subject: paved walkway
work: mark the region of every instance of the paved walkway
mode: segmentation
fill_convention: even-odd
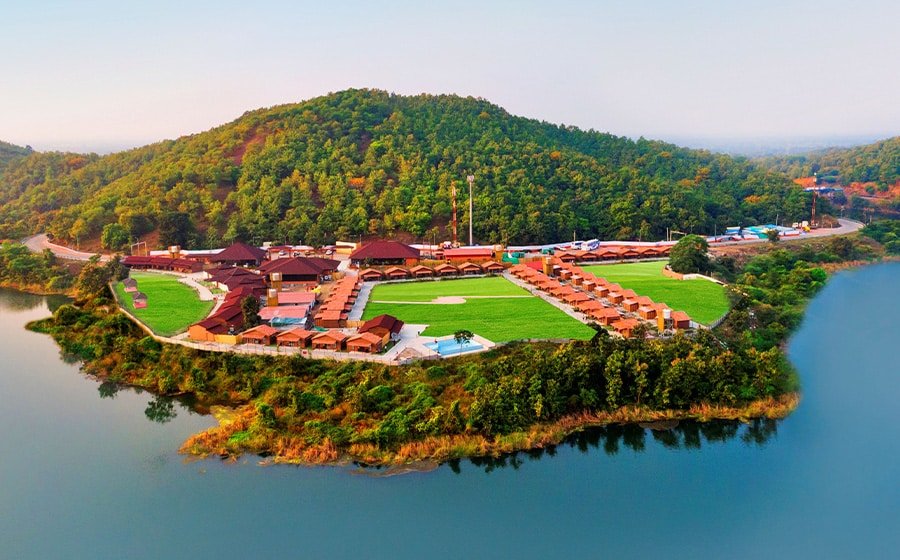
[[[376,282],[363,282],[360,286],[360,290],[354,303],[348,315],[348,320],[353,321],[357,321],[361,320],[365,308],[368,302],[372,289]]]

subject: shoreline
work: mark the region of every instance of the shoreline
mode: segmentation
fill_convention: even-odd
[[[237,409],[216,405],[209,408],[219,424],[188,438],[179,449],[179,453],[198,459],[218,458],[233,462],[244,454],[254,454],[262,458],[260,465],[330,466],[343,467],[355,465],[365,469],[386,468],[382,476],[428,471],[456,459],[496,458],[524,451],[544,449],[561,444],[570,436],[587,430],[614,425],[634,425],[653,430],[669,430],[684,421],[708,422],[723,421],[739,421],[745,424],[757,419],[779,420],[788,417],[801,403],[801,393],[794,391],[777,396],[754,400],[740,406],[697,404],[686,410],[656,410],[633,406],[624,406],[614,411],[587,412],[565,416],[553,422],[536,424],[527,429],[490,438],[479,434],[462,434],[435,436],[401,445],[396,450],[384,450],[370,444],[352,444],[346,452],[341,452],[329,441],[320,445],[303,447],[291,444],[290,438],[280,437],[277,441],[276,451],[250,448],[234,453],[225,448],[229,440],[249,426],[246,420],[249,405]]]

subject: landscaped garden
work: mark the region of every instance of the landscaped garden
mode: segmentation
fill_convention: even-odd
[[[679,280],[662,275],[662,270],[667,262],[661,261],[585,266],[580,267],[597,276],[618,284],[627,289],[631,289],[641,296],[647,296],[657,302],[665,303],[673,309],[686,312],[691,318],[700,323],[709,324],[720,318],[728,311],[729,305],[723,286],[704,279]]]
[[[214,301],[201,301],[196,290],[179,282],[177,276],[167,274],[133,271],[129,276],[137,281],[138,290],[146,295],[148,304],[146,308],[134,309],[131,294],[126,292],[121,282],[116,283],[115,288],[118,299],[122,306],[160,336],[169,336],[179,333],[192,324],[206,317],[214,305]]]
[[[592,329],[541,299],[501,277],[479,278],[379,284],[374,287],[363,315],[364,320],[383,314],[390,314],[408,323],[429,325],[422,335],[436,337],[452,334],[459,330],[468,330],[495,342],[504,342],[520,339],[590,339],[596,332]]]

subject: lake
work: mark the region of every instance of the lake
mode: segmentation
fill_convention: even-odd
[[[891,263],[838,274],[810,306],[802,328],[791,341],[789,354],[801,375],[804,399],[795,414],[779,423],[684,425],[673,431],[653,432],[635,427],[592,431],[546,453],[520,454],[501,461],[463,461],[424,473],[379,478],[348,468],[261,467],[253,456],[232,464],[217,460],[187,461],[175,452],[186,437],[213,422],[181,405],[130,390],[117,391],[83,375],[49,337],[24,330],[24,323],[47,315],[60,300],[0,290],[0,418],[4,446],[0,469],[0,558],[185,558],[189,557],[388,558],[621,558],[644,557],[685,558],[896,558],[900,547],[900,424],[895,416],[900,395],[900,264]]]

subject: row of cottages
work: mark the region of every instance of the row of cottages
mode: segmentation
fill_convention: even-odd
[[[602,325],[609,326],[624,317],[616,308],[604,305],[584,292],[576,290],[570,285],[565,285],[541,271],[524,264],[518,264],[509,269],[511,274],[543,291],[568,303],[578,310],[587,315]]]
[[[418,249],[396,241],[380,240],[367,243],[353,251],[350,255],[351,265],[358,267],[381,266],[402,266],[411,267],[416,265],[421,257]]]
[[[586,262],[611,261],[616,260],[629,260],[649,258],[658,258],[668,256],[672,246],[666,245],[660,245],[658,246],[608,246],[589,251],[565,251],[559,252],[556,256],[560,261],[565,263]]]
[[[648,321],[655,321],[660,331],[666,328],[683,329],[691,328],[691,320],[686,313],[679,311],[672,311],[665,303],[658,303],[646,296],[640,296],[633,290],[623,288],[619,285],[585,271],[579,267],[566,263],[552,266],[552,270],[562,278],[568,279],[572,285],[578,286],[585,291],[607,300],[611,303],[620,307],[626,312],[636,314],[642,319]],[[633,329],[626,329],[629,335]],[[614,327],[614,322],[609,324]]]
[[[198,272],[203,270],[203,264],[195,260],[182,258],[175,258],[164,256],[126,256],[120,261],[123,265],[132,270],[155,270],[177,272],[186,274],[191,273]]]
[[[373,353],[381,352],[392,339],[398,335],[403,323],[392,316],[382,315],[365,323],[356,334],[348,334],[339,330],[311,331],[297,327],[280,331],[265,325],[254,327],[240,334],[240,338],[242,343],[269,346],[274,344],[280,347]]]
[[[270,287],[280,290],[284,288],[313,288],[319,284],[329,280],[338,269],[340,262],[336,260],[314,257],[287,257],[268,261],[262,264],[259,268],[260,275],[267,279]]]
[[[322,328],[341,328],[345,326],[350,311],[359,293],[359,278],[355,276],[346,276],[334,284],[325,301],[320,308],[315,319],[316,326]]]
[[[430,278],[490,274],[500,274],[506,269],[502,264],[492,261],[488,261],[480,264],[472,262],[465,262],[457,266],[448,263],[444,263],[433,267],[419,265],[408,269],[399,267],[390,267],[384,270],[380,270],[373,268],[368,268],[359,272],[359,277],[364,281],[416,279],[425,279]]]

